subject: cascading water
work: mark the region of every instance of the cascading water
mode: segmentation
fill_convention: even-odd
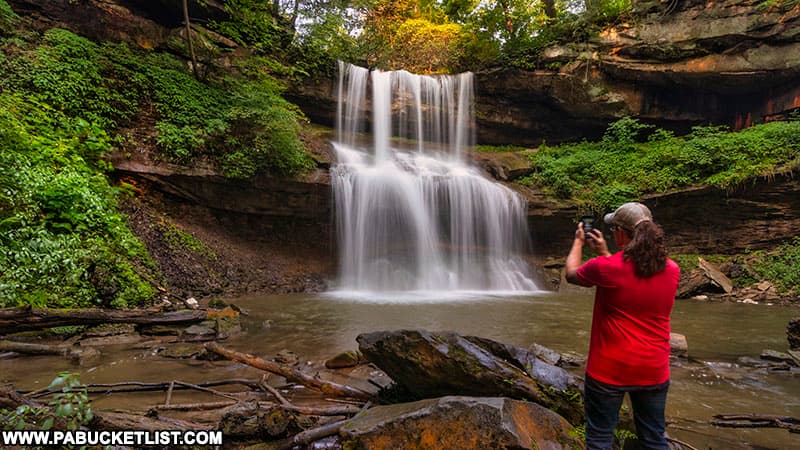
[[[519,255],[529,248],[525,200],[509,189],[489,180],[464,161],[464,150],[471,144],[474,127],[474,115],[472,110],[473,74],[466,73],[455,76],[421,76],[402,71],[385,72],[369,70],[340,62],[336,150],[337,162],[332,171],[340,264],[340,290],[375,294],[416,291],[504,291],[527,292],[538,290],[528,274],[528,266]],[[368,81],[372,88],[372,141],[366,140]]]

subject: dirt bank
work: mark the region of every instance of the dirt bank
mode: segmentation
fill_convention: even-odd
[[[162,284],[170,293],[183,298],[192,296],[197,298],[220,297],[297,292],[318,292],[324,290],[334,268],[329,236],[319,234],[319,228],[299,219],[266,217],[220,211],[182,201],[154,189],[145,180],[128,177],[121,181],[134,186],[135,195],[121,201],[122,210],[129,216],[131,229],[144,243],[162,275]]]

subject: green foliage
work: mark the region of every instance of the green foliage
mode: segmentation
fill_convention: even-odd
[[[312,167],[312,161],[303,150],[303,144],[298,140],[299,125],[297,120],[301,113],[277,94],[277,87],[265,80],[260,82],[245,83],[232,86],[229,94],[234,104],[226,113],[225,119],[230,125],[230,135],[224,141],[221,147],[228,149],[222,157],[222,167],[225,174],[233,178],[247,178],[260,171],[271,170],[279,174],[295,174]]]
[[[618,428],[614,430],[614,436],[615,440],[614,445],[614,449],[625,449],[625,442],[630,439],[637,439],[636,434],[626,429]],[[583,442],[586,442],[586,424],[582,424],[578,426],[574,426],[567,431],[568,435]]]
[[[27,305],[39,306],[132,306],[150,300],[154,294],[152,287],[140,278],[133,266],[152,265],[142,244],[130,232],[123,217],[116,210],[116,193],[103,174],[108,165],[98,157],[111,146],[110,139],[103,130],[80,119],[71,119],[50,108],[47,104],[10,94],[0,94],[0,181],[0,265],[3,269],[3,277],[0,281],[0,307]]]
[[[454,66],[456,55],[456,50],[461,34],[461,25],[450,23],[437,24],[424,19],[410,19],[405,21],[398,27],[394,36],[392,48],[387,50],[389,53],[386,63],[389,68],[402,68],[417,73],[446,73]]]
[[[0,0],[0,33],[4,33],[12,28],[18,18],[17,14],[14,12],[5,0]]]
[[[755,274],[758,279],[767,280],[773,283],[777,288],[779,292],[788,293],[796,293],[800,284],[800,237],[796,237],[791,241],[783,244],[779,246],[773,251],[769,253],[759,253],[752,264],[751,269]]]
[[[90,423],[94,417],[86,389],[79,380],[78,375],[68,372],[61,372],[48,386],[48,390],[60,390],[53,397],[47,408],[35,408],[28,405],[21,405],[14,410],[0,410],[0,416],[4,430],[23,430],[27,429],[50,430],[56,423],[67,430],[76,430]]]
[[[12,87],[33,93],[43,101],[59,109],[66,114],[75,117],[81,117],[104,128],[113,126],[128,119],[135,113],[136,99],[136,91],[123,88],[122,84],[113,82],[110,75],[113,71],[113,65],[101,52],[99,47],[91,41],[65,30],[52,29],[45,32],[42,42],[36,49],[11,60],[14,76],[11,80]]]
[[[531,157],[537,172],[521,182],[542,187],[557,197],[573,200],[594,210],[606,210],[650,193],[656,193],[699,184],[709,184],[725,188],[730,188],[754,177],[800,166],[800,142],[796,138],[800,133],[800,122],[771,122],[733,133],[718,127],[696,127],[690,135],[679,138],[664,130],[656,130],[645,139],[642,135],[653,128],[630,118],[624,118],[610,125],[603,139],[597,142],[583,142],[552,147],[543,146]]]
[[[286,47],[291,42],[292,36],[286,23],[282,21],[282,17],[271,8],[272,3],[255,0],[225,0],[225,8],[233,19],[211,24],[214,29],[224,35],[229,37],[241,45],[246,45],[261,53],[272,53]]]

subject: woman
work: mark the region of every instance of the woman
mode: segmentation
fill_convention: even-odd
[[[579,223],[566,264],[566,278],[568,282],[588,287],[597,286],[585,383],[586,437],[587,449],[611,449],[619,412],[625,393],[630,395],[639,444],[646,449],[667,449],[664,414],[669,383],[670,318],[680,274],[678,265],[667,257],[663,231],[653,220],[650,210],[642,203],[625,203],[614,212],[606,215],[604,221],[610,228],[620,252],[611,255],[602,234],[596,229],[584,234],[583,225]],[[581,265],[583,245],[587,243],[599,255]]]

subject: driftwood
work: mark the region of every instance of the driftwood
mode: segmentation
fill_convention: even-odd
[[[172,429],[178,430],[191,429],[207,429],[208,427],[200,424],[168,418],[158,420],[139,414],[126,411],[94,411],[94,418],[89,426],[93,430],[149,430],[154,431]],[[49,409],[48,406],[26,398],[9,387],[0,387],[0,408],[9,409],[14,409],[21,405],[27,405],[33,408]],[[62,419],[56,419],[55,428],[59,429],[65,425]]]
[[[84,349],[61,345],[50,345],[19,342],[4,340],[0,340],[0,352],[6,351],[30,355],[55,355],[66,356],[72,358],[78,358],[84,354]],[[94,354],[98,351],[93,350]]]
[[[749,414],[720,414],[712,416],[715,419],[710,422],[713,426],[739,428],[782,428],[794,433],[800,433],[800,419],[788,416]]]
[[[219,401],[215,402],[191,403],[158,405],[151,408],[150,411],[197,411],[219,409],[235,405],[240,402],[235,401]]]
[[[130,310],[86,309],[66,310],[58,309],[36,309],[27,307],[0,310],[0,335],[61,326],[86,325],[96,325],[106,323],[161,324],[174,324],[198,322],[206,319],[206,312],[202,310],[191,310],[168,312],[163,312],[152,310]]]
[[[256,368],[280,375],[289,381],[298,383],[310,388],[326,394],[355,398],[366,400],[372,400],[375,396],[370,393],[354,387],[323,380],[318,377],[307,374],[301,371],[279,363],[262,359],[253,355],[239,352],[225,348],[215,342],[211,342],[204,345],[206,349],[232,360],[240,362]]]
[[[290,403],[286,398],[282,396],[278,390],[262,381],[261,387],[272,394],[279,402],[282,408],[288,411],[295,412],[306,415],[328,416],[349,415],[357,414],[362,409],[353,405],[349,405],[334,407],[319,407],[297,406]]]
[[[125,411],[94,411],[95,418],[90,425],[90,428],[94,430],[145,430],[149,431],[170,430],[203,430],[208,429],[208,426],[187,421],[170,418],[154,418]]]
[[[87,384],[81,387],[86,389],[88,394],[103,394],[133,392],[162,391],[170,389],[170,385],[173,385],[173,390],[178,390],[193,389],[197,386],[204,387],[209,387],[236,384],[244,385],[254,389],[259,388],[259,380],[239,378],[200,382],[190,386],[178,384],[174,381],[168,382],[149,383],[134,381],[126,382]],[[49,390],[45,389],[36,391],[18,391],[32,398],[36,398],[60,392],[62,390]]]
[[[312,442],[338,433],[340,429],[349,419],[333,422],[314,429],[306,430],[295,435],[281,442],[276,445],[277,449],[282,450],[287,450],[299,445],[302,446],[309,444]],[[359,413],[367,410],[372,406],[372,402],[367,402],[359,411]]]

